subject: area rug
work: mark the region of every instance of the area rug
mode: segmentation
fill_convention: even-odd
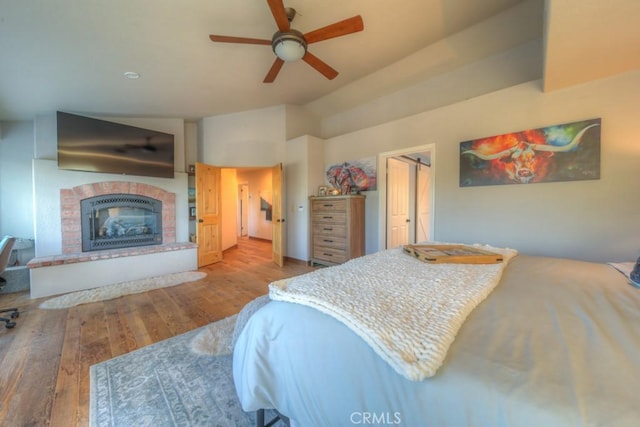
[[[139,293],[161,288],[175,286],[183,283],[195,281],[207,277],[205,272],[189,271],[187,272],[176,273],[108,285],[97,288],[84,290],[70,293],[55,297],[41,303],[39,307],[43,309],[60,309],[67,308],[82,304],[113,299],[125,295]]]
[[[243,325],[235,321],[246,316],[242,313],[95,365],[90,367],[90,426],[208,426],[250,427],[256,425],[256,413],[244,413],[237,397],[232,375],[232,349],[234,338]],[[275,413],[267,410],[266,419],[274,418]],[[277,426],[284,426],[279,420]]]

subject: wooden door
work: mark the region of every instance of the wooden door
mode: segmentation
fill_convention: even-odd
[[[399,246],[408,244],[409,238],[409,194],[410,164],[390,157],[387,161],[388,180],[387,185],[387,248],[394,248]]]
[[[196,226],[198,249],[198,267],[204,266],[218,262],[222,260],[221,217],[221,168],[201,163],[196,163],[196,212],[197,228]]]
[[[283,239],[285,218],[283,216],[283,211],[282,207],[283,201],[283,187],[282,164],[280,163],[272,167],[272,224],[273,228],[272,239],[272,251],[274,263],[281,267],[284,265],[283,260]]]

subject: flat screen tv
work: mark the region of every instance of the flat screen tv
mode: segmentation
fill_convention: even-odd
[[[174,178],[174,135],[165,133],[57,111],[57,153],[58,169],[168,178]]]

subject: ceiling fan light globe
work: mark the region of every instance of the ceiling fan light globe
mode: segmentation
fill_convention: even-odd
[[[286,62],[292,62],[300,60],[305,55],[306,51],[306,47],[297,40],[293,39],[282,39],[277,42],[274,46],[274,51],[276,55],[281,59]]]

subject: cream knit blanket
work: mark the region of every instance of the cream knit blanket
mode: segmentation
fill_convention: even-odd
[[[504,268],[511,258],[517,254],[516,250],[479,246],[483,249],[503,254],[504,262],[496,264],[428,264],[403,253],[400,248],[388,250],[358,258],[338,266],[322,269],[300,276],[275,282],[269,285],[271,299],[296,303],[313,307],[343,322],[370,345],[375,351],[399,373],[408,379],[418,381],[434,375],[445,359],[448,350],[462,324],[473,309],[486,298],[499,282]]]

